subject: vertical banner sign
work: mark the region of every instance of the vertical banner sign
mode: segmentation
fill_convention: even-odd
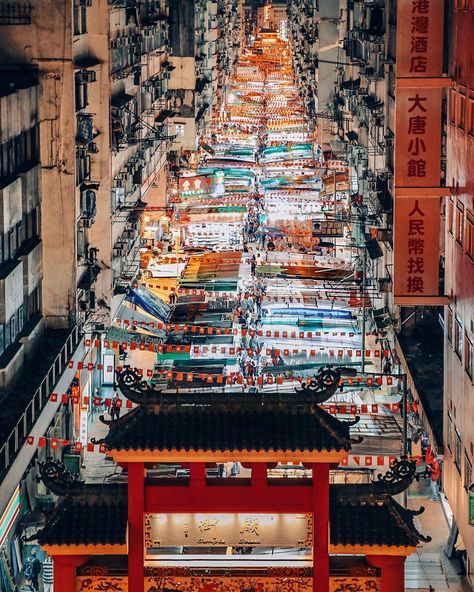
[[[398,0],[397,9],[397,52],[396,59],[397,77],[422,78],[431,77],[435,78],[442,75],[443,31],[444,0]]]
[[[397,271],[397,294],[403,296],[417,297],[424,294],[429,294],[433,295],[438,293],[438,273],[433,274],[431,270],[438,269],[439,261],[439,251],[432,246],[439,242],[440,221],[439,199],[411,197],[398,199],[395,215],[394,228],[400,239],[397,244],[397,248],[394,253],[395,264]]]
[[[441,107],[442,90],[438,88],[432,89],[408,88],[398,88],[396,101],[397,109],[395,141],[396,141],[396,158],[395,162],[396,182],[398,187],[437,187],[440,181]]]
[[[395,303],[415,305],[427,304],[439,296],[439,257],[440,195],[441,117],[442,91],[446,81],[442,77],[443,31],[444,0],[397,0],[397,36],[395,138],[394,289]]]

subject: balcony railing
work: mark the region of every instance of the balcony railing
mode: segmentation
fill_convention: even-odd
[[[13,429],[10,434],[2,444],[0,448],[0,481],[8,470],[46,405],[50,395],[62,374],[67,367],[69,360],[72,356],[81,339],[81,332],[80,328],[77,324],[69,335],[41,383],[34,393],[28,405]]]

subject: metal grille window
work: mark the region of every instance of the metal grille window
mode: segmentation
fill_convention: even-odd
[[[79,0],[74,0],[73,13],[73,29],[74,35],[81,35],[87,33],[87,16],[86,3]]]
[[[448,231],[452,236],[453,232],[454,210],[454,204],[453,200],[449,199],[447,203],[447,227]]]
[[[471,212],[466,212],[465,237],[465,251],[467,255],[470,259],[474,261],[474,214]]]
[[[473,377],[473,356],[474,350],[473,346],[473,342],[466,334],[465,339],[464,349],[465,353],[465,370],[468,375],[472,379]]]
[[[452,344],[453,340],[453,313],[451,307],[448,307],[446,315],[446,326],[447,336],[448,342]]]
[[[462,447],[461,436],[458,430],[455,427],[454,457],[454,461],[459,473],[461,473],[462,461]]]
[[[456,206],[455,219],[455,237],[457,242],[461,245],[463,244],[464,224],[464,206],[458,202]]]
[[[448,411],[447,415],[446,430],[446,445],[450,452],[452,451],[452,417],[450,413]]]
[[[454,348],[456,353],[460,359],[462,359],[463,345],[463,331],[462,320],[456,315],[455,319],[454,330]]]
[[[465,451],[464,460],[464,486],[467,490],[468,489],[472,483],[472,464],[468,455],[467,451]]]

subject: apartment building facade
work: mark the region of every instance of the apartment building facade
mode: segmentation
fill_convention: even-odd
[[[170,113],[173,117],[169,121],[170,134],[174,136],[172,150],[178,153],[189,153],[196,150],[210,121],[213,109],[218,109],[221,104],[228,85],[230,75],[236,63],[240,44],[243,13],[243,2],[200,0],[183,4],[177,0],[169,0],[170,20],[170,57],[171,71],[169,83],[170,99]]]
[[[474,196],[473,178],[474,114],[474,72],[465,50],[474,32],[474,6],[470,3],[450,2],[449,50],[449,59],[451,83],[447,105],[447,164],[446,179],[453,192],[446,204],[445,263],[445,283],[450,302],[445,310],[444,369],[444,487],[454,515],[455,522],[465,544],[468,560],[468,574],[472,584],[474,580],[474,536],[472,525],[471,495],[474,433],[472,427],[474,385],[473,380],[474,306]]]
[[[100,362],[108,350],[86,346],[91,337],[100,338],[116,315],[129,285],[139,272],[140,220],[146,207],[157,208],[166,206],[168,136],[162,113],[167,110],[168,50],[168,9],[166,1],[96,0],[41,0],[25,3],[0,2],[0,66],[3,72],[0,92],[2,224],[0,298],[0,397],[5,410],[0,443],[0,544],[3,570],[10,574],[10,542],[16,537],[15,520],[6,522],[9,530],[4,532],[4,516],[28,490],[28,510],[34,510],[37,503],[48,504],[48,493],[37,489],[33,459],[58,454],[50,444],[55,438],[87,442],[87,402],[95,378],[99,384],[103,378],[87,371],[73,372],[68,361]],[[71,403],[49,397],[54,392],[79,397],[79,414]],[[44,447],[37,449],[36,439],[44,436]],[[35,435],[35,446],[27,444],[30,433]],[[15,513],[16,522],[21,519],[22,511]]]
[[[466,526],[468,509],[468,485],[472,455],[470,430],[462,421],[470,416],[469,400],[472,393],[472,268],[470,264],[472,252],[472,200],[469,191],[470,65],[462,50],[472,32],[471,8],[467,2],[432,2],[429,9],[439,12],[451,37],[444,39],[444,46],[452,48],[452,55],[443,54],[443,30],[434,37],[431,31],[416,44],[417,51],[426,52],[424,43],[431,43],[432,52],[442,54],[442,68],[438,80],[439,88],[446,87],[447,75],[455,77],[450,95],[448,121],[443,115],[440,134],[432,139],[440,149],[440,175],[432,183],[439,188],[432,194],[440,197],[440,247],[436,273],[441,278],[432,302],[418,305],[397,305],[394,295],[395,264],[394,250],[397,150],[397,110],[401,102],[397,82],[402,66],[396,62],[403,28],[397,21],[401,3],[385,0],[332,3],[338,17],[324,13],[324,2],[294,0],[290,4],[290,20],[295,51],[295,66],[303,76],[305,102],[311,113],[317,114],[319,138],[327,157],[347,160],[354,201],[350,212],[359,226],[359,242],[367,247],[367,275],[370,279],[370,289],[379,294],[374,301],[374,322],[387,333],[386,345],[393,350],[394,369],[407,374],[409,396],[420,402],[419,417],[413,419],[427,432],[433,448],[440,454],[445,453],[445,489],[454,511]],[[418,78],[426,58],[422,58],[422,66],[407,77]],[[322,27],[326,27],[328,36],[318,44]],[[440,93],[444,113],[447,94],[443,88]],[[451,304],[447,307],[434,305],[445,301],[448,296]],[[321,49],[327,48],[334,53],[328,59]],[[437,257],[436,236],[431,248]],[[412,44],[409,34],[405,40],[409,49]],[[445,354],[443,390],[443,339]],[[455,195],[445,198],[453,186]],[[465,536],[472,543],[470,531]]]

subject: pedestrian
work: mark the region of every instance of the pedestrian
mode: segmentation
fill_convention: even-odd
[[[38,589],[34,586],[32,581],[30,578],[26,578],[25,583],[20,589],[20,592],[38,592]]]
[[[458,575],[466,575],[466,563],[467,553],[461,534],[458,535],[456,542],[454,546],[455,554],[455,558],[458,562],[459,566],[459,570]]]
[[[119,419],[121,411],[121,401],[117,392],[115,392],[112,400],[110,412],[111,417],[112,421],[115,419]]]
[[[53,592],[54,575],[53,570],[53,562],[52,558],[48,555],[45,559],[42,565],[43,592]]]
[[[36,555],[38,550],[34,547],[31,551],[31,555],[26,559],[24,567],[24,575],[26,580],[31,580],[32,587],[36,590],[38,590],[38,577],[41,570],[41,563],[38,559]]]
[[[427,466],[430,473],[430,483],[431,495],[428,499],[431,501],[436,501],[439,497],[439,482],[441,475],[441,469],[439,461],[435,457],[431,464]]]

